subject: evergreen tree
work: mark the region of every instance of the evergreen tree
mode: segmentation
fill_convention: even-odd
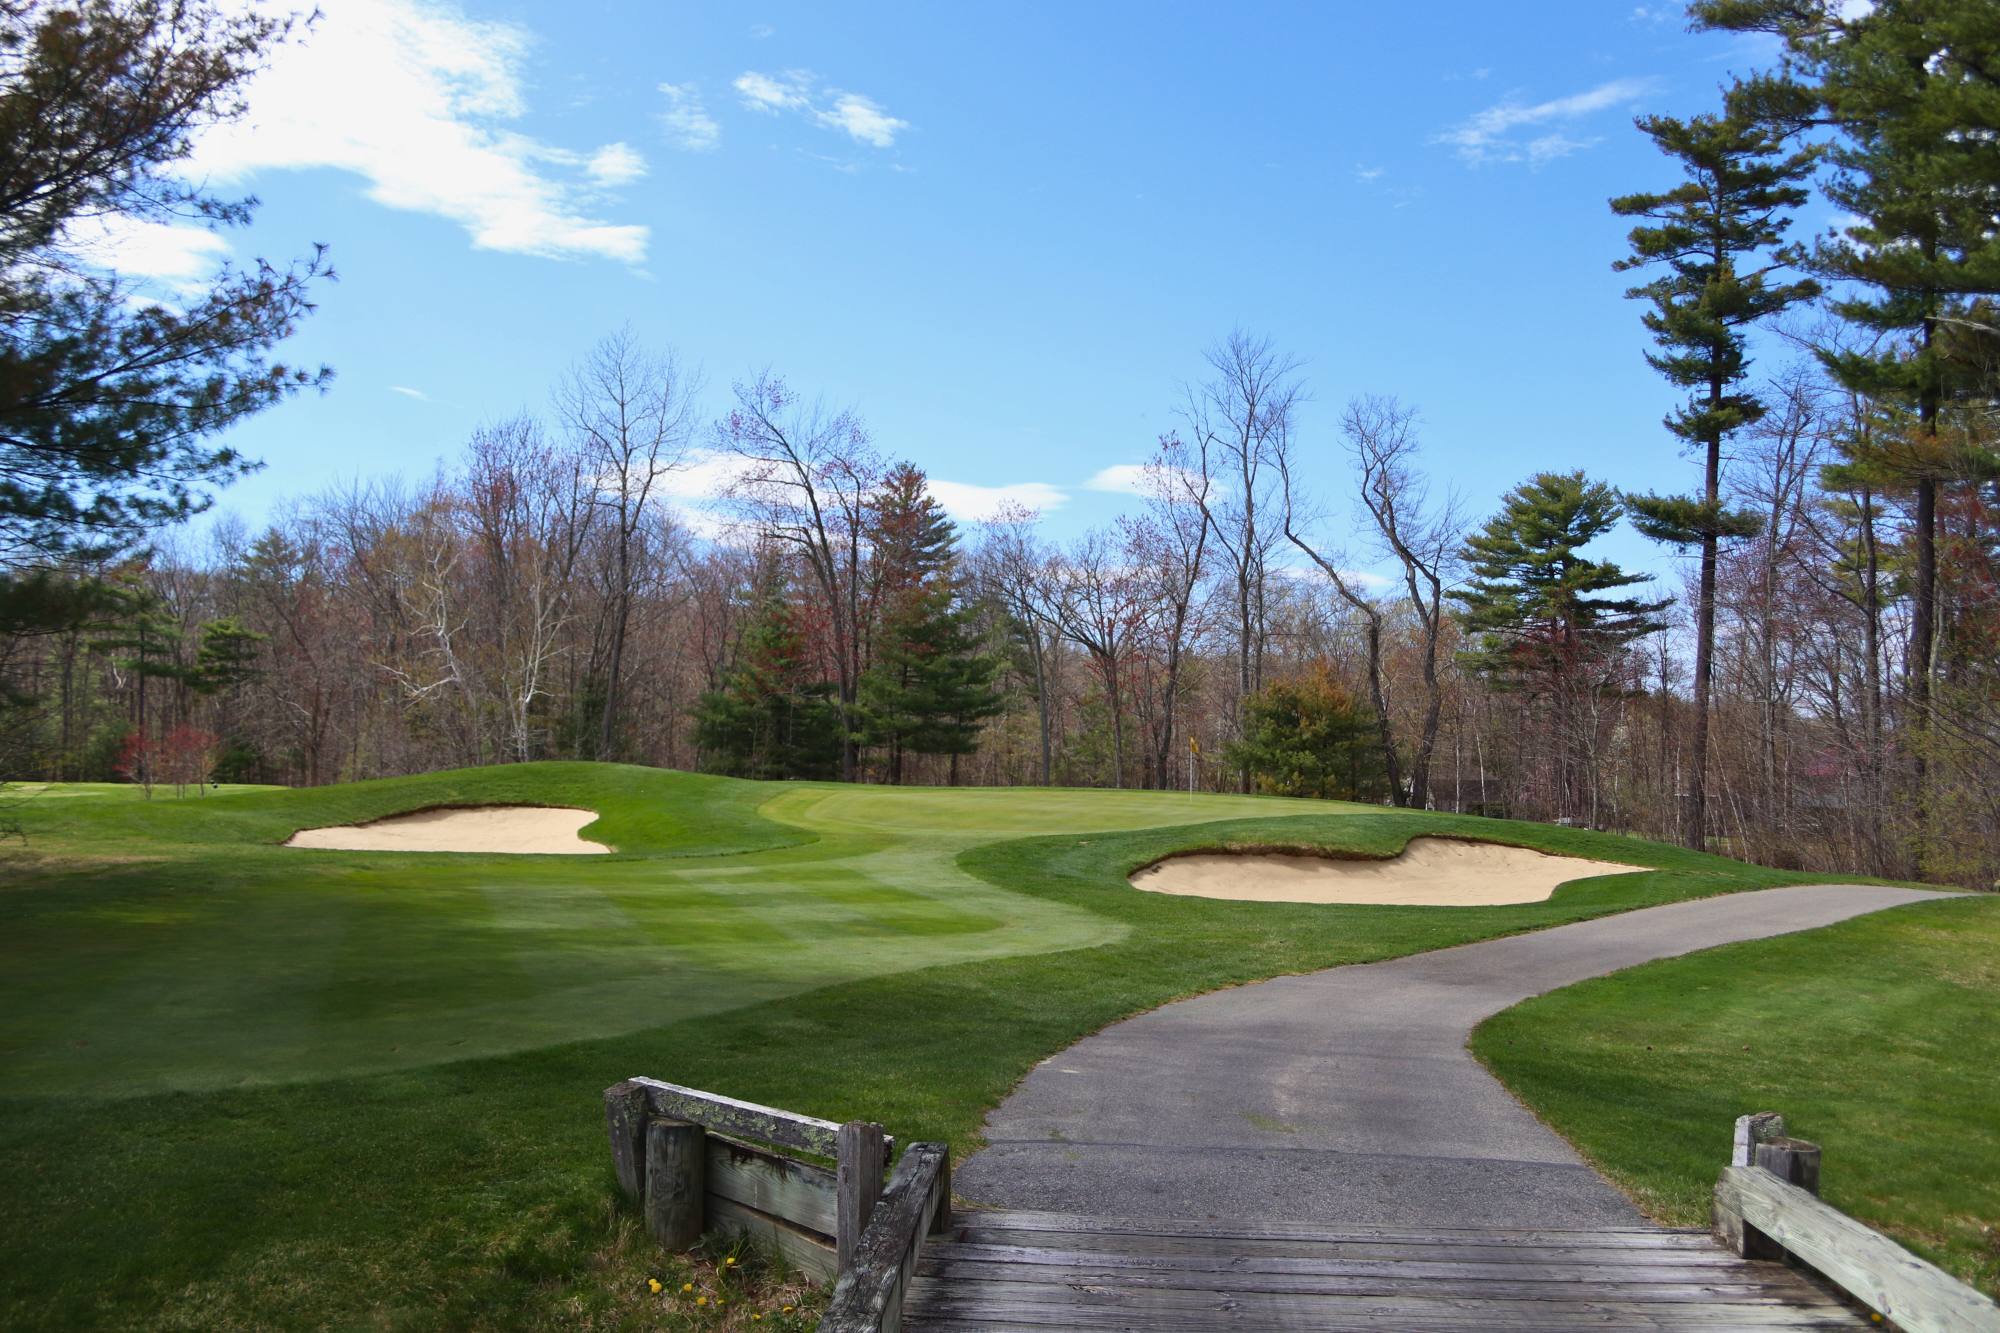
[[[242,113],[241,88],[290,21],[228,12],[205,0],[80,0],[72,5],[28,0],[0,5],[0,331],[0,622],[59,624],[67,613],[49,605],[51,591],[86,585],[37,580],[37,574],[77,553],[107,554],[146,529],[185,517],[207,505],[207,490],[252,466],[231,449],[211,446],[213,436],[301,387],[324,383],[328,371],[279,365],[268,358],[310,308],[308,288],[327,271],[318,255],[291,267],[224,268],[206,290],[167,304],[146,300],[79,246],[101,220],[247,222],[251,202],[215,198],[179,169],[201,127]]]
[[[737,660],[721,688],[703,694],[695,705],[695,737],[704,771],[755,779],[831,779],[838,774],[842,740],[839,712],[832,700],[832,686],[817,678],[795,610],[786,599],[782,580],[772,575],[761,590],[758,610],[738,649]]]
[[[954,566],[957,538],[956,527],[928,489],[927,476],[912,464],[902,461],[890,470],[870,504],[868,537],[871,551],[868,572],[869,621],[872,639],[891,620],[905,612],[902,604]]]
[[[1464,656],[1467,664],[1501,688],[1520,691],[1548,705],[1553,733],[1549,749],[1555,761],[1556,803],[1564,815],[1578,812],[1585,785],[1583,750],[1591,703],[1608,687],[1613,668],[1634,640],[1662,628],[1658,613],[1671,603],[1615,594],[1650,581],[1649,576],[1627,573],[1614,563],[1587,558],[1582,548],[1614,527],[1625,512],[1613,489],[1580,473],[1542,473],[1510,491],[1499,514],[1467,539],[1463,555],[1471,577],[1453,597],[1473,646]]]
[[[1696,0],[1689,10],[1697,28],[1773,33],[1785,44],[1782,67],[1737,87],[1731,107],[1786,131],[1831,130],[1826,198],[1853,220],[1814,247],[1813,268],[1839,285],[1834,311],[1863,328],[1886,336],[1868,350],[1826,351],[1821,357],[1843,386],[1872,398],[1900,400],[1914,416],[1915,430],[1880,434],[1870,442],[1881,452],[1866,464],[1901,474],[1914,494],[1912,609],[1907,667],[1918,787],[1925,786],[1922,731],[1928,724],[1936,633],[1938,486],[1956,475],[1955,456],[1940,421],[1948,392],[1948,370],[1939,346],[1941,329],[1964,316],[1968,299],[2000,292],[2000,106],[2000,6],[1968,0],[1878,0],[1865,7],[1829,0]]]
[[[1652,304],[1642,319],[1660,349],[1646,358],[1672,385],[1691,391],[1689,399],[1665,420],[1666,428],[1703,457],[1703,486],[1698,496],[1630,496],[1635,526],[1655,540],[1700,550],[1693,691],[1694,703],[1684,830],[1688,846],[1705,846],[1707,749],[1719,543],[1722,538],[1753,535],[1759,526],[1754,514],[1724,510],[1720,493],[1722,446],[1731,434],[1765,415],[1761,401],[1741,389],[1750,369],[1747,328],[1817,294],[1814,281],[1774,282],[1770,276],[1788,256],[1770,256],[1790,223],[1784,213],[1809,197],[1800,184],[1814,168],[1814,151],[1785,152],[1779,132],[1741,116],[1700,116],[1687,120],[1651,115],[1637,124],[1684,171],[1684,182],[1665,192],[1627,195],[1610,201],[1617,215],[1647,219],[1630,233],[1632,253],[1613,266],[1620,271],[1652,266],[1665,272],[1627,294]]]
[[[901,784],[907,753],[950,755],[952,782],[956,781],[959,757],[975,752],[981,723],[1000,712],[1001,701],[995,686],[1000,660],[985,651],[970,608],[962,604],[956,576],[957,529],[929,490],[925,473],[906,461],[890,469],[870,508],[870,660],[857,689],[861,743],[886,749],[888,782]]]
[[[116,602],[93,646],[94,651],[109,656],[118,669],[132,674],[134,685],[133,779],[143,784],[149,797],[154,780],[154,720],[149,709],[149,682],[162,679],[184,686],[193,678],[193,670],[184,659],[180,623],[167,612],[157,596],[136,580],[125,580],[109,587]]]
[[[877,631],[876,656],[859,687],[864,743],[888,749],[888,781],[902,783],[905,753],[951,756],[951,781],[955,786],[959,757],[976,752],[982,723],[999,712],[1003,704],[995,683],[1000,665],[999,657],[984,650],[971,608],[959,604],[949,575],[938,575],[902,596]]]
[[[258,657],[267,636],[244,627],[235,617],[222,617],[202,625],[190,683],[198,693],[211,694],[251,680],[260,672]]]
[[[1381,751],[1374,738],[1375,719],[1351,692],[1335,681],[1323,664],[1298,679],[1273,682],[1245,699],[1241,739],[1227,746],[1225,764],[1250,770],[1262,789],[1278,795],[1353,800],[1380,799],[1385,785]]]

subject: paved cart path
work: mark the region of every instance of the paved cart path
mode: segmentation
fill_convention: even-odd
[[[1942,894],[1871,886],[1807,886],[1741,893],[1641,910],[1457,948],[1260,983],[1179,1002],[1110,1027],[1045,1062],[988,1118],[986,1147],[957,1169],[953,1188],[965,1200],[1005,1208],[1107,1217],[1199,1220],[1248,1218],[1329,1226],[1588,1229],[1645,1227],[1633,1206],[1519,1104],[1464,1049],[1476,1023],[1535,994],[1645,962],[1726,943],[1803,930]]]

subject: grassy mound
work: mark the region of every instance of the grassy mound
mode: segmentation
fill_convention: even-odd
[[[1683,898],[1800,881],[1801,877],[1590,832],[1300,801],[1168,793],[895,789],[755,784],[610,765],[537,764],[303,791],[246,791],[198,800],[32,797],[17,807],[29,840],[0,854],[0,1315],[5,1328],[658,1327],[659,1308],[632,1298],[655,1264],[614,1209],[597,1093],[620,1078],[644,1072],[837,1119],[868,1116],[907,1136],[971,1145],[983,1115],[1034,1063],[1107,1022],[1187,994],[1272,975],[1413,952]],[[1130,889],[1129,871],[1173,852],[1232,845],[1309,847],[1390,856],[1416,834],[1453,834],[1656,867],[1648,873],[1572,883],[1546,902],[1495,908],[1334,907],[1176,899]],[[602,815],[584,834],[618,850],[589,858],[326,852],[282,848],[292,831],[439,804],[581,805]]]
[[[1885,1231],[1967,1281],[2000,1293],[2000,990],[2000,898],[1981,896],[1914,904],[1815,931],[1743,943],[1643,966],[1541,996],[1491,1019],[1476,1031],[1472,1048],[1512,1089],[1655,1215],[1675,1225],[1705,1225],[1715,1178],[1728,1157],[1734,1117],[1751,1111],[1780,1110],[1791,1133],[1823,1144],[1822,1193],[1829,1203]]]

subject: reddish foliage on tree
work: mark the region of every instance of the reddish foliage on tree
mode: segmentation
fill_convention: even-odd
[[[182,723],[159,737],[151,737],[136,729],[125,738],[113,768],[119,775],[144,786],[149,797],[155,783],[172,783],[180,796],[188,785],[203,789],[210,781],[221,749],[220,738],[213,733]]]

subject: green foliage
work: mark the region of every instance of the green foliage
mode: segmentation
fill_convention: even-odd
[[[1744,538],[1755,536],[1763,527],[1763,517],[1751,510],[1730,510],[1718,503],[1712,504],[1693,496],[1625,493],[1622,498],[1634,527],[1644,535],[1656,541],[1682,547],[1699,544],[1706,539]]]
[[[48,609],[20,574],[75,554],[109,552],[143,531],[205,508],[208,487],[230,481],[253,464],[208,439],[301,387],[325,383],[329,372],[274,363],[268,356],[310,308],[308,288],[328,272],[318,255],[286,270],[264,264],[220,271],[207,290],[169,305],[134,299],[136,290],[76,247],[97,219],[179,220],[196,215],[219,227],[248,221],[250,204],[211,197],[176,172],[201,127],[241,114],[241,86],[290,24],[253,15],[229,16],[212,4],[86,0],[70,6],[31,0],[0,6],[0,50],[7,51],[7,75],[0,92],[0,490],[0,623],[18,623]]]
[[[1650,581],[1648,576],[1627,573],[1614,563],[1584,556],[1583,548],[1616,526],[1624,510],[1611,488],[1580,473],[1541,473],[1508,493],[1502,511],[1467,539],[1464,555],[1472,577],[1455,594],[1461,622],[1477,644],[1467,655],[1468,664],[1502,684],[1570,673],[1613,654],[1634,640],[1662,627],[1657,614],[1670,603],[1609,595]]]
[[[1646,359],[1671,384],[1693,392],[1665,422],[1670,432],[1693,444],[1710,445],[1762,417],[1765,408],[1755,395],[1739,391],[1750,370],[1746,328],[1818,293],[1815,281],[1773,282],[1770,274],[1792,257],[1787,251],[1763,260],[1781,241],[1790,221],[1784,214],[1809,198],[1803,186],[1818,155],[1811,149],[1786,153],[1780,133],[1741,116],[1699,116],[1685,120],[1647,115],[1637,125],[1683,170],[1684,182],[1668,191],[1623,196],[1610,201],[1615,214],[1646,219],[1630,233],[1632,252],[1616,269],[1657,268],[1665,271],[1627,294],[1651,303],[1642,320],[1660,348]]]
[[[1828,352],[1824,358],[1837,379],[1854,391],[1920,404],[1927,422],[1944,393],[1944,372],[1931,335],[1956,298],[2000,292],[2000,233],[1991,225],[2000,201],[2000,9],[1964,0],[1880,0],[1864,8],[1793,0],[1697,0],[1690,11],[1698,27],[1774,33],[1784,41],[1785,64],[1777,73],[1750,80],[1731,92],[1732,111],[1783,132],[1830,128],[1827,155],[1833,169],[1822,187],[1829,202],[1853,219],[1843,230],[1821,239],[1811,255],[1814,269],[1841,286],[1832,309],[1861,328],[1897,335],[1866,351]]]
[[[874,557],[871,578],[876,613],[871,662],[858,683],[858,733],[863,744],[887,749],[889,782],[901,783],[905,753],[962,756],[976,751],[982,723],[1000,712],[1004,702],[995,685],[1002,661],[983,644],[974,608],[962,602],[956,578],[956,530],[928,489],[925,474],[905,462],[892,469],[872,507]]]
[[[902,597],[877,631],[875,659],[859,684],[863,743],[890,748],[892,782],[900,781],[902,753],[963,756],[976,751],[982,722],[1000,712],[1003,701],[994,684],[1001,662],[983,648],[972,608],[958,604],[950,580],[940,577]]]
[[[782,583],[773,576],[764,588],[756,617],[744,634],[737,661],[722,688],[705,693],[695,704],[695,737],[704,771],[730,776],[762,779],[830,778],[838,772],[842,729],[830,686],[819,679],[794,608],[787,601]]]
[[[261,646],[268,636],[248,629],[233,617],[222,617],[201,625],[191,683],[201,693],[213,693],[245,683],[259,674]]]
[[[1383,768],[1373,715],[1321,665],[1299,678],[1274,682],[1243,700],[1243,737],[1226,748],[1225,764],[1232,768],[1247,768],[1259,781],[1261,789],[1278,795],[1350,800],[1378,800],[1384,792]]]

